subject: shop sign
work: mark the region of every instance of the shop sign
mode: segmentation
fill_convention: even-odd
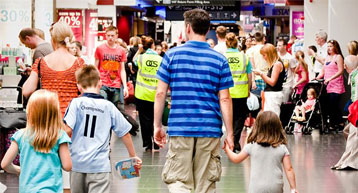
[[[304,20],[301,18],[304,18],[304,12],[302,11],[293,11],[292,14],[292,35],[294,35],[298,38],[296,39],[303,39],[304,37]]]
[[[31,0],[0,0],[0,45],[10,44],[11,48],[19,45],[18,35],[22,28],[31,27]]]
[[[277,7],[270,5],[265,5],[264,15],[262,16],[269,17],[289,17],[290,11],[289,7]]]
[[[114,0],[97,0],[97,5],[114,5]]]
[[[90,57],[94,55],[95,42],[98,32],[98,21],[97,23],[98,17],[98,11],[96,10],[90,9],[86,9],[85,12],[85,45],[86,49],[84,54]]]
[[[99,41],[106,40],[105,33],[106,28],[112,25],[113,25],[113,18],[111,17],[98,17],[98,39]]]
[[[67,23],[71,28],[74,34],[76,40],[82,42],[83,38],[83,19],[82,10],[66,9],[62,9],[58,10],[58,21]]]

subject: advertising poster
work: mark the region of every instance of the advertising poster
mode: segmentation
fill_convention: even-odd
[[[85,52],[83,54],[89,56],[87,57],[92,57],[94,54],[95,46],[95,42],[98,32],[98,19],[97,14],[98,16],[98,11],[93,9],[86,9],[85,12],[85,42],[84,44],[86,48]]]
[[[27,27],[31,27],[31,0],[0,0],[0,46],[4,46],[8,45],[11,47],[18,47],[20,42],[18,37],[20,30]]]
[[[83,38],[83,19],[82,10],[66,9],[59,9],[58,12],[58,21],[65,22],[71,27],[75,37],[77,41],[78,41],[82,42]]]
[[[98,20],[98,40],[101,41],[106,39],[105,34],[105,29],[109,26],[113,25],[113,21],[112,17],[99,17]]]
[[[53,1],[43,0],[36,0],[35,3],[35,14],[34,12],[35,21],[34,19],[35,28],[41,29],[44,32],[45,36],[45,40],[48,42],[52,41],[51,40],[49,29],[50,29],[51,25],[53,22]]]
[[[292,35],[294,35],[299,39],[303,39],[304,37],[304,19],[303,21],[304,16],[304,12],[302,11],[293,11],[292,14]]]

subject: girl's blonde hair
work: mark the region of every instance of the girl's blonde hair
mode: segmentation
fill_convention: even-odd
[[[27,107],[27,125],[26,127],[27,133],[30,139],[30,142],[34,148],[35,151],[43,153],[49,153],[56,143],[59,136],[59,131],[63,128],[63,124],[60,111],[58,97],[56,93],[46,90],[41,89],[33,93],[30,98]]]
[[[64,46],[68,48],[73,41],[74,41],[74,36],[72,31],[69,25],[64,22],[57,22],[51,27],[50,32],[52,40],[57,44],[63,45]]]
[[[268,56],[266,57],[267,59],[267,63],[270,65],[268,66],[273,66],[277,60],[278,61],[280,59],[277,52],[276,47],[271,44],[268,43],[266,44],[260,49],[260,54]]]
[[[248,138],[248,143],[252,143],[255,142],[261,145],[266,147],[269,146],[277,147],[282,144],[287,144],[287,139],[280,120],[278,116],[274,112],[270,111],[260,112],[255,122],[253,129]]]
[[[237,48],[238,46],[238,41],[235,34],[231,32],[227,34],[226,34],[225,38],[226,40],[226,44],[227,48]]]
[[[300,50],[296,52],[295,55],[296,58],[299,63],[300,64],[298,65],[302,65],[305,71],[308,72],[308,66],[304,59],[305,56],[303,51]],[[299,69],[299,66],[298,67],[295,69]]]

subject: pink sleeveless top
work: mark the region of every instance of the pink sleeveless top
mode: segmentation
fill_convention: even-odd
[[[327,93],[334,93],[341,94],[345,92],[344,84],[343,75],[341,75],[335,79],[331,80],[326,87]],[[326,80],[333,76],[337,73],[338,69],[338,66],[336,62],[336,57],[339,55],[335,55],[331,61],[327,61],[327,59],[326,58],[324,69],[325,73],[324,75],[324,79]]]

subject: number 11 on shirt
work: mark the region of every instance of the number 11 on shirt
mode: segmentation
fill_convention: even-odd
[[[96,125],[96,122],[97,116],[95,115],[92,116],[92,120],[91,129],[90,138],[94,138],[94,134]],[[84,136],[86,136],[87,138],[88,128],[90,116],[89,114],[86,114],[86,119],[85,123]]]

